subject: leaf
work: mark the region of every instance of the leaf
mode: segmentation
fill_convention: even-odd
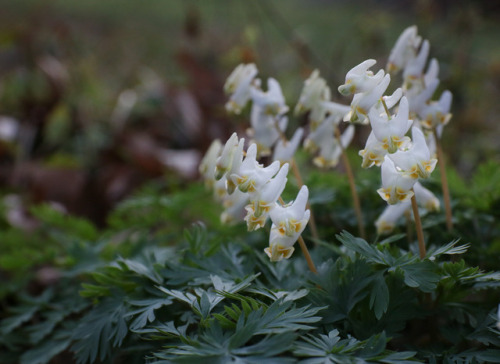
[[[373,282],[372,288],[370,294],[370,298],[369,307],[374,310],[375,316],[379,321],[384,313],[386,313],[389,305],[389,290],[385,281],[384,276],[384,272],[382,271],[377,273]]]
[[[368,261],[371,262],[380,264],[387,265],[384,259],[384,254],[374,247],[369,245],[366,241],[360,238],[355,237],[347,232],[343,231],[341,234],[337,235],[337,239],[344,245],[348,248],[356,252]]]
[[[440,275],[435,272],[435,267],[433,263],[427,260],[411,264],[403,265],[399,267],[404,273],[404,282],[409,286],[414,288],[418,288],[424,292],[431,292],[437,287],[437,283],[440,279]]]
[[[166,298],[155,298],[149,299],[137,300],[129,301],[130,305],[134,306],[138,306],[141,308],[128,312],[124,317],[134,316],[138,314],[138,316],[134,319],[130,325],[130,330],[132,331],[140,329],[144,327],[149,322],[153,322],[156,318],[155,314],[155,310],[160,308],[171,304],[173,300]]]

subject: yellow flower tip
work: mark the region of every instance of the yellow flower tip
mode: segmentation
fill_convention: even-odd
[[[391,223],[385,222],[387,221],[380,221],[377,225],[377,233],[380,235],[386,235],[392,233],[392,232],[394,229],[395,225]]]
[[[281,260],[290,258],[294,251],[294,247],[284,247],[280,245],[273,245],[272,247],[268,247],[263,250],[273,263],[274,262],[281,261]]]

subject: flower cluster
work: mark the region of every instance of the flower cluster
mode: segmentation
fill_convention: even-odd
[[[264,166],[257,161],[257,145],[253,143],[244,151],[244,138],[239,139],[235,132],[223,146],[219,141],[214,141],[200,164],[200,172],[203,176],[208,186],[214,188],[216,197],[221,200],[225,209],[221,216],[222,222],[245,220],[249,231],[256,230],[264,226],[269,217],[272,222],[269,243],[269,247],[264,250],[273,262],[289,258],[294,250],[293,246],[305,228],[310,216],[310,211],[306,209],[308,197],[308,189],[304,185],[300,190],[296,199],[291,203],[282,206],[278,201],[286,185],[289,165],[285,163],[281,166],[279,161],[275,161],[268,166]]]
[[[348,106],[342,105],[331,101],[331,92],[324,79],[320,77],[318,70],[315,70],[305,82],[297,105],[295,109],[295,113],[309,112],[309,134],[304,142],[305,149],[312,154],[317,154],[313,161],[316,166],[323,167],[333,167],[337,165],[341,153],[350,143],[354,135],[354,126],[349,126],[341,136],[338,130],[339,124],[343,117],[350,109]]]
[[[224,89],[230,100],[226,104],[226,111],[233,113],[239,113],[251,101],[250,123],[251,127],[246,132],[257,146],[259,156],[270,155],[274,148],[273,160],[283,163],[288,162],[292,159],[303,135],[303,130],[300,128],[296,130],[294,135],[290,141],[283,137],[288,124],[288,119],[286,115],[289,109],[285,102],[280,84],[273,78],[267,79],[267,91],[262,90],[260,79],[256,78],[258,71],[254,64],[241,64],[231,73],[225,84]]]
[[[428,53],[429,44],[426,40],[418,50],[421,40],[416,34],[416,27],[406,29],[398,40],[389,58],[388,71],[393,72],[403,69],[404,85],[389,96],[384,95],[390,81],[390,75],[382,70],[374,73],[369,69],[377,63],[373,60],[367,60],[356,66],[347,73],[345,83],[339,87],[339,92],[345,95],[354,94],[350,112],[344,117],[345,121],[356,121],[369,122],[372,129],[365,146],[359,153],[362,158],[362,168],[369,168],[376,165],[381,167],[382,186],[377,192],[389,205],[376,222],[378,233],[386,233],[392,231],[396,221],[409,207],[413,195],[419,204],[434,210],[439,208],[439,202],[435,196],[421,185],[417,180],[428,178],[436,166],[437,160],[429,148],[424,132],[426,126],[431,125],[430,120],[437,120],[443,112],[448,113],[442,106],[450,107],[449,93],[445,93],[439,102],[428,101],[437,86],[436,60],[432,62],[427,73],[422,73]],[[406,135],[411,128],[411,139]],[[427,115],[425,119],[420,116]]]

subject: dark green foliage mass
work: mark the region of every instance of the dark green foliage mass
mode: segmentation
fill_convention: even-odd
[[[82,363],[230,363],[401,363],[418,362],[449,363],[487,363],[500,361],[500,333],[496,327],[500,272],[494,271],[498,261],[488,256],[497,249],[482,238],[492,238],[499,227],[488,207],[498,204],[498,184],[489,184],[480,174],[498,175],[498,166],[490,163],[480,167],[479,176],[465,189],[456,191],[456,232],[448,235],[442,232],[444,222],[438,212],[424,217],[429,244],[426,259],[419,258],[413,241],[400,232],[368,242],[349,233],[356,229],[341,215],[352,213],[349,207],[334,206],[336,198],[315,200],[313,195],[328,192],[342,200],[347,192],[335,172],[312,174],[309,181],[315,210],[333,210],[332,215],[321,217],[325,222],[340,218],[345,229],[329,235],[333,228],[320,226],[320,236],[330,236],[318,242],[311,252],[319,273],[311,273],[299,251],[289,260],[272,264],[262,250],[267,246],[267,232],[247,232],[244,225],[223,226],[215,219],[220,210],[200,183],[164,196],[157,185],[149,185],[119,205],[109,218],[109,228],[98,230],[87,220],[68,216],[46,205],[37,206],[31,211],[41,224],[28,236],[13,228],[7,228],[0,243],[3,254],[2,273],[11,278],[2,289],[0,328],[0,362],[5,363],[41,364],[61,359]],[[362,190],[362,198],[375,208],[378,197],[368,188]],[[204,208],[181,213],[192,198],[204,204]],[[37,258],[27,265],[16,249],[25,240],[24,253]],[[52,269],[54,277],[50,284],[39,280],[44,269]],[[488,224],[475,221],[480,212]],[[369,175],[365,185],[370,186],[372,182]],[[439,223],[429,224],[435,218]]]

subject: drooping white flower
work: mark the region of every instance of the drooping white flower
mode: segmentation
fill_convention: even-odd
[[[390,110],[399,102],[403,95],[403,91],[402,88],[398,88],[392,93],[394,94],[390,95],[382,96],[382,100],[378,101],[373,108],[377,110],[380,114],[384,112],[387,113],[387,110]],[[383,104],[382,102],[383,99]],[[385,107],[384,105],[385,102]]]
[[[227,140],[219,157],[216,162],[215,180],[221,179],[224,174],[230,169],[233,159],[234,153],[238,146],[239,142],[237,134],[233,133],[229,139]]]
[[[288,123],[288,119],[285,115],[280,117],[267,114],[262,107],[254,103],[252,106],[250,118],[251,128],[246,131],[252,137],[252,141],[256,143],[258,148],[258,153],[260,156],[269,155],[272,147],[280,137],[280,131],[276,128],[278,128],[283,132],[285,131]]]
[[[424,207],[429,211],[439,211],[440,207],[440,203],[439,200],[431,191],[424,187],[417,181],[413,187],[416,199],[418,204]]]
[[[416,51],[415,51],[419,46],[421,42],[421,37],[417,33],[417,26],[410,26],[403,31],[397,40],[393,48],[390,53],[387,66],[387,71],[391,73],[396,73],[405,67],[409,60],[415,57]]]
[[[439,84],[439,79],[434,79],[424,86],[426,87],[422,89],[419,87],[413,87],[407,90],[406,90],[405,94],[408,99],[410,107],[410,112],[420,114],[426,106],[426,104],[431,98],[437,88]]]
[[[364,61],[347,72],[344,84],[338,87],[338,91],[345,96],[358,93],[368,92],[374,89],[380,83],[383,78],[385,73],[383,70],[379,70],[376,74],[368,70],[377,62],[373,59],[369,59]]]
[[[247,216],[246,214],[245,220],[249,231],[255,230],[264,226],[267,218],[271,209],[275,207],[276,202],[282,193],[286,185],[289,164],[284,164],[274,178],[269,181],[260,189],[250,195],[250,204],[246,206]]]
[[[266,115],[276,116],[284,114],[288,111],[288,107],[285,103],[285,100],[279,82],[273,78],[269,78],[267,83],[269,91],[265,92],[257,88],[250,88],[251,98],[253,103],[259,106]]]
[[[398,171],[393,161],[387,156],[385,156],[384,161],[381,166],[382,186],[377,191],[382,198],[390,205],[395,204],[409,200],[413,195],[412,188],[416,181],[416,180]]]
[[[359,154],[363,159],[362,164],[362,168],[369,168],[374,165],[379,166],[383,163],[385,155],[389,152],[383,147],[383,143],[378,140],[377,139],[372,131],[368,137],[364,149],[360,150]]]
[[[299,100],[295,108],[295,115],[312,109],[323,100],[329,100],[329,96],[330,92],[325,80],[321,78],[318,70],[314,70],[311,74],[309,78],[304,82],[304,86],[302,90],[300,95]]]
[[[245,214],[245,207],[249,201],[249,195],[238,190],[235,190],[233,194],[229,195],[228,194],[224,197],[223,202],[224,210],[221,215],[221,222],[225,223],[230,224],[240,221],[244,218]]]
[[[238,172],[241,166],[243,159],[243,152],[245,140],[244,138],[241,138],[238,143],[238,145],[233,153],[233,156],[230,168],[228,170],[226,173],[226,177]],[[227,182],[226,183],[227,193],[232,194],[236,188],[236,186],[231,178],[226,178]]]
[[[450,111],[452,99],[452,93],[446,89],[441,95],[440,99],[437,101],[432,101],[428,103],[423,107],[419,111],[419,115],[421,119],[421,123],[423,127],[430,129],[436,128],[440,125],[443,126],[447,124],[451,118],[451,114]]]
[[[373,106],[375,106],[386,90],[390,82],[390,75],[386,74],[376,86],[372,89],[366,92],[359,93],[355,94],[351,103],[351,111],[344,116],[344,121],[349,121],[355,123],[368,123],[367,117],[368,113]]]
[[[371,109],[369,113],[369,118],[373,132],[378,141],[382,142],[382,147],[390,153],[394,153],[405,144],[409,142],[409,138],[405,136],[411,125],[412,121],[408,119],[409,115],[409,106],[406,97],[402,97],[399,105],[399,109],[397,115],[389,119],[388,115],[385,112],[381,114],[375,109]]]
[[[280,161],[280,163],[291,162],[301,140],[303,135],[304,129],[299,127],[295,132],[292,138],[288,141],[280,140],[276,143],[273,155],[273,161]]]
[[[247,151],[247,155],[241,164],[239,171],[229,176],[238,188],[243,192],[253,193],[257,191],[275,175],[280,167],[280,163],[277,161],[266,167],[264,167],[256,161],[257,151],[257,144],[251,144]]]
[[[411,202],[409,201],[387,206],[383,212],[374,223],[377,229],[377,233],[381,235],[390,234],[394,229],[398,220],[403,216],[403,214],[411,208]]]
[[[412,145],[406,150],[397,152],[388,156],[402,171],[405,175],[414,179],[429,177],[436,165],[437,161],[435,158],[431,158],[429,149],[426,142],[425,137],[421,130],[416,127],[412,127]]]
[[[428,41],[424,40],[417,56],[409,59],[404,69],[403,78],[408,81],[414,80],[422,77],[429,53],[430,45]]]
[[[229,76],[224,86],[224,91],[231,96],[225,107],[228,112],[232,112],[238,114],[240,113],[250,99],[251,94],[252,84],[258,72],[255,64],[239,64],[236,68]]]
[[[319,154],[313,161],[315,165],[322,168],[335,167],[338,163],[342,150],[348,147],[353,138],[355,129],[353,125],[349,125],[340,137],[340,141],[338,138],[332,136],[329,138],[325,138],[325,141],[320,145],[320,149]]]
[[[215,181],[215,173],[216,163],[222,149],[222,143],[216,138],[211,144],[201,161],[199,166],[199,170],[200,174],[203,178],[207,187],[212,188]]]
[[[269,243],[269,247],[264,250],[272,261],[278,261],[289,258],[292,254],[294,250],[293,246],[306,226],[310,216],[310,211],[306,209],[308,197],[308,190],[306,186],[302,186],[294,202],[283,206],[275,206],[270,213],[270,217],[273,223],[271,229]]]
[[[424,83],[425,85],[429,84],[432,80],[438,79],[439,69],[439,65],[438,61],[434,58],[430,60],[427,70],[424,76]]]

